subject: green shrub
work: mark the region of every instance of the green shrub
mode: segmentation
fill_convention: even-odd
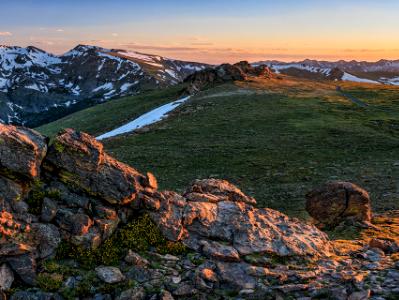
[[[89,269],[101,264],[106,265],[118,265],[127,248],[137,252],[142,252],[154,248],[160,253],[164,254],[168,253],[176,255],[185,253],[187,250],[185,246],[179,242],[170,242],[165,238],[147,214],[144,214],[131,221],[130,223],[121,228],[111,237],[107,240],[103,242],[99,248],[94,250],[86,249],[63,241],[57,249],[57,259],[68,258],[76,259],[80,263],[83,268]]]
[[[42,273],[37,275],[37,283],[38,287],[44,291],[49,292],[53,292],[57,291],[61,288],[63,281],[63,276],[60,274],[55,273],[51,274],[46,273]]]
[[[44,187],[44,183],[39,180],[35,180],[32,185],[28,197],[26,201],[29,206],[29,212],[36,215],[40,214],[41,212],[43,201],[45,197],[51,198],[57,200],[61,199],[60,198],[60,191],[56,189],[52,189],[46,190]]]

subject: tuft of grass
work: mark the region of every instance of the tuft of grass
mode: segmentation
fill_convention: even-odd
[[[37,284],[39,288],[46,292],[55,292],[59,290],[62,286],[63,281],[63,277],[61,274],[53,273],[52,274],[46,273],[39,273],[37,277]]]

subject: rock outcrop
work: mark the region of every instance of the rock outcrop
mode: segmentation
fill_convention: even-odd
[[[270,78],[274,77],[272,71],[266,66],[262,65],[254,67],[245,61],[242,61],[233,65],[229,64],[223,64],[214,68],[209,68],[194,73],[186,78],[184,82],[188,83],[188,87],[186,88],[185,92],[189,94],[195,94],[205,88],[213,85],[223,83],[237,81],[241,80],[245,80],[252,76]]]
[[[327,236],[315,227],[296,220],[292,220],[282,213],[269,209],[258,209],[253,206],[256,202],[253,198],[244,195],[238,188],[223,180],[208,179],[194,181],[183,196],[170,192],[156,192],[152,194],[146,193],[142,201],[146,208],[152,211],[150,215],[165,236],[172,240],[181,241],[190,248],[211,257],[226,261],[239,261],[244,256],[257,254],[268,254],[282,257],[293,256],[301,257],[327,255],[331,252]]]
[[[306,209],[311,216],[315,219],[320,227],[326,227],[331,228],[346,220],[351,220],[356,222],[367,223],[371,222],[371,209],[370,198],[368,192],[356,185],[348,182],[343,182],[338,181],[328,183],[312,191],[306,195],[307,200],[306,205]]]
[[[17,282],[34,288],[18,290],[10,299],[59,299],[63,298],[108,299],[189,299],[196,295],[201,299],[277,299],[312,297],[323,299],[325,289],[335,299],[370,295],[369,286],[376,290],[379,283],[381,295],[388,295],[395,290],[390,287],[399,284],[399,267],[393,259],[399,250],[399,236],[388,239],[373,232],[366,235],[375,237],[345,244],[329,241],[326,234],[313,225],[291,218],[275,210],[255,207],[257,201],[226,180],[212,179],[194,180],[182,195],[172,191],[159,191],[156,177],[150,173],[144,175],[133,168],[117,161],[104,152],[102,144],[89,135],[69,129],[60,133],[48,148],[48,139],[34,131],[19,127],[0,125],[0,142],[1,163],[0,192],[2,207],[0,214],[0,297]],[[312,192],[307,197],[315,219],[326,220],[320,209],[328,210],[333,205],[344,203],[344,214],[333,215],[331,210],[327,217],[334,217],[329,224],[342,217],[362,221],[369,220],[367,192],[349,183],[333,183]],[[122,240],[130,238],[131,225],[144,215],[153,228],[159,227],[158,237],[149,232],[149,239],[164,239],[167,251],[180,246],[178,254],[172,255],[152,246],[135,249],[136,239],[127,247]],[[83,261],[75,256],[57,260],[56,252],[66,246],[78,247]],[[116,252],[107,252],[115,235],[120,237]],[[85,260],[94,260],[100,252],[103,262],[87,266]],[[394,232],[398,232],[399,216],[389,220]],[[117,262],[104,263],[117,252]],[[372,278],[386,275],[387,281],[383,283]],[[151,228],[140,228],[138,239]]]

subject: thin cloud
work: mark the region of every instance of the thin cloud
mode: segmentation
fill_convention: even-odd
[[[64,32],[65,30],[60,28],[55,31],[59,32]]]
[[[8,32],[0,32],[0,36],[12,36],[12,33],[7,31]]]
[[[112,33],[113,38],[114,37],[118,37],[120,35],[117,33]]]
[[[196,46],[213,46],[214,44],[210,42],[194,42],[192,43],[191,44],[191,45]]]
[[[344,49],[343,52],[354,53],[371,53],[380,52],[384,52],[387,50],[383,49]]]

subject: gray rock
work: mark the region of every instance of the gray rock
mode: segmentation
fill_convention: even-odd
[[[254,289],[256,286],[256,279],[248,274],[246,270],[250,265],[243,263],[237,263],[219,262],[216,264],[217,268],[217,272],[219,276],[223,282],[229,284],[231,288],[234,288],[238,290],[247,289]]]
[[[180,297],[184,297],[191,296],[197,294],[197,290],[194,287],[187,283],[184,283],[180,285],[179,286],[176,290],[173,291],[173,295]]]
[[[10,266],[18,275],[22,280],[24,282],[29,285],[34,285],[36,281],[36,262],[34,258],[31,254],[25,254],[23,255],[6,258]]]
[[[22,186],[8,178],[1,176],[0,177],[0,207],[2,210],[11,211],[11,209],[15,209],[15,205],[23,198],[23,191]]]
[[[58,209],[56,202],[46,197],[46,198],[43,199],[43,201],[40,219],[44,222],[50,223],[55,217]]]
[[[116,299],[119,300],[140,300],[145,299],[146,295],[145,291],[143,287],[138,287],[136,288],[129,289],[127,290],[122,292]]]
[[[0,290],[5,291],[9,290],[11,287],[14,280],[14,275],[13,271],[9,268],[7,264],[2,264],[0,268]]]
[[[222,244],[214,241],[209,241],[203,240],[198,243],[202,246],[202,252],[206,255],[215,258],[219,260],[228,261],[240,261],[240,257],[238,252],[234,247],[227,245]]]
[[[371,291],[369,290],[365,291],[361,291],[352,293],[348,298],[348,300],[365,300],[369,299],[371,295]]]
[[[44,292],[39,290],[40,291],[18,291],[13,294],[10,299],[11,300],[57,300],[57,298],[55,298],[53,294]]]
[[[125,260],[127,263],[135,265],[140,267],[144,267],[148,265],[150,265],[149,264],[148,260],[142,257],[138,254],[129,249],[129,250],[126,256],[125,255]]]
[[[117,283],[123,281],[125,278],[123,274],[121,272],[119,268],[108,266],[100,266],[96,268],[95,269],[96,273],[98,277],[98,278],[107,283]]]
[[[160,271],[152,269],[148,269],[143,267],[134,266],[127,272],[126,277],[130,279],[134,280],[140,283],[148,282],[149,281],[153,279],[159,279],[163,277],[163,275]]]
[[[37,245],[38,255],[41,258],[45,258],[50,256],[54,254],[57,248],[61,241],[60,233],[58,229],[55,225],[51,224],[34,223],[31,226],[35,244]]]

